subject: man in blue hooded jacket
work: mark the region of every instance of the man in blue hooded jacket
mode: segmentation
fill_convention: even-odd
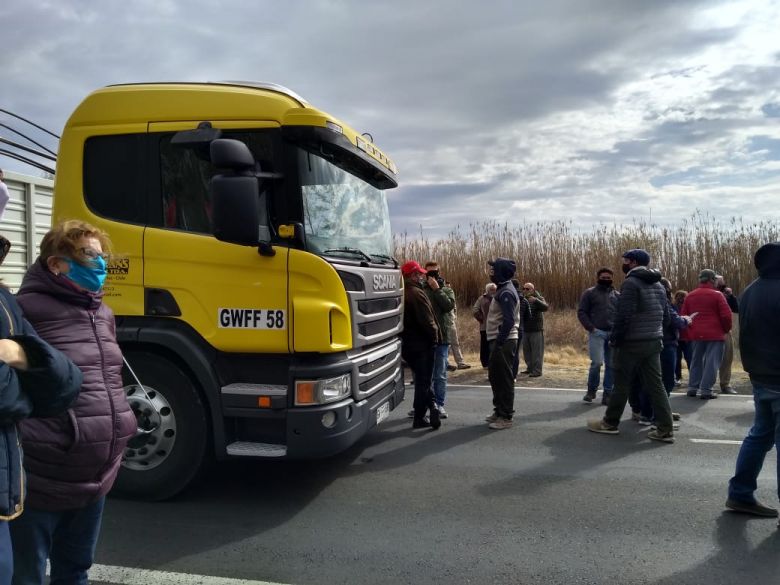
[[[516,290],[511,281],[516,271],[516,265],[513,260],[498,258],[494,261],[488,262],[490,279],[498,286],[488,311],[486,330],[486,335],[490,348],[488,371],[493,397],[494,412],[486,418],[491,429],[500,430],[511,428],[514,409],[514,386],[513,363],[517,346],[519,327],[519,298]]]

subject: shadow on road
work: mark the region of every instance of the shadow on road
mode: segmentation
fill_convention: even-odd
[[[553,459],[533,468],[526,468],[509,478],[486,484],[479,488],[479,493],[488,496],[501,496],[521,494],[531,494],[546,488],[551,484],[566,481],[583,473],[588,472],[610,463],[645,450],[660,449],[669,449],[669,445],[649,441],[641,428],[630,422],[622,422],[621,427],[621,435],[609,436],[588,432],[584,426],[565,430],[545,440],[541,443],[548,446]],[[582,452],[585,442],[589,448],[586,455]]]
[[[409,466],[422,459],[479,439],[487,434],[484,426],[467,426],[438,431],[428,429],[412,430],[410,418],[393,418],[373,430],[356,445],[341,454],[326,459],[305,461],[229,461],[212,465],[206,477],[172,500],[154,503],[111,498],[107,505],[98,552],[98,563],[158,569],[183,557],[191,557],[254,537],[291,521],[337,479],[368,473]],[[400,446],[374,449],[370,456],[365,453],[372,447],[388,443],[399,438]]]
[[[714,540],[718,548],[708,557],[695,566],[656,581],[653,585],[665,585],[733,583],[746,583],[748,578],[754,585],[777,583],[780,572],[780,530],[776,530],[753,549],[748,539],[748,528],[757,528],[756,524],[775,523],[777,519],[757,518],[725,511],[717,519],[714,534]]]

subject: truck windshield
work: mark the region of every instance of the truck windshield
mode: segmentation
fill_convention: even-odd
[[[322,255],[368,260],[381,263],[392,262],[392,239],[387,201],[384,192],[333,164],[321,157],[300,148],[298,158],[304,214],[304,225],[308,251]]]

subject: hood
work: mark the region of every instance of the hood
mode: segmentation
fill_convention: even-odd
[[[516,274],[516,263],[512,260],[504,258],[496,258],[495,260],[489,263],[494,269],[495,282],[502,283],[509,281]]]
[[[766,244],[759,248],[755,254],[754,262],[760,276],[766,278],[780,278],[780,242],[776,242]]]
[[[17,294],[21,296],[30,293],[37,293],[51,296],[70,304],[80,306],[92,310],[97,309],[101,304],[103,295],[102,291],[95,293],[80,289],[66,277],[62,275],[54,275],[45,264],[43,260],[39,257],[28,270]]]
[[[644,266],[637,266],[629,272],[628,277],[635,277],[647,283],[653,284],[654,283],[660,282],[662,277],[660,272],[656,269],[651,269]]]

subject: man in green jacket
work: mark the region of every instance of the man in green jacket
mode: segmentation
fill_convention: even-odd
[[[435,319],[441,333],[442,341],[436,346],[434,355],[433,386],[436,404],[441,418],[447,418],[448,414],[444,408],[446,396],[447,375],[448,375],[447,367],[449,348],[449,332],[453,323],[453,310],[455,306],[455,297],[453,289],[447,285],[440,272],[438,262],[429,261],[425,265],[427,276],[424,288],[431,302]]]

